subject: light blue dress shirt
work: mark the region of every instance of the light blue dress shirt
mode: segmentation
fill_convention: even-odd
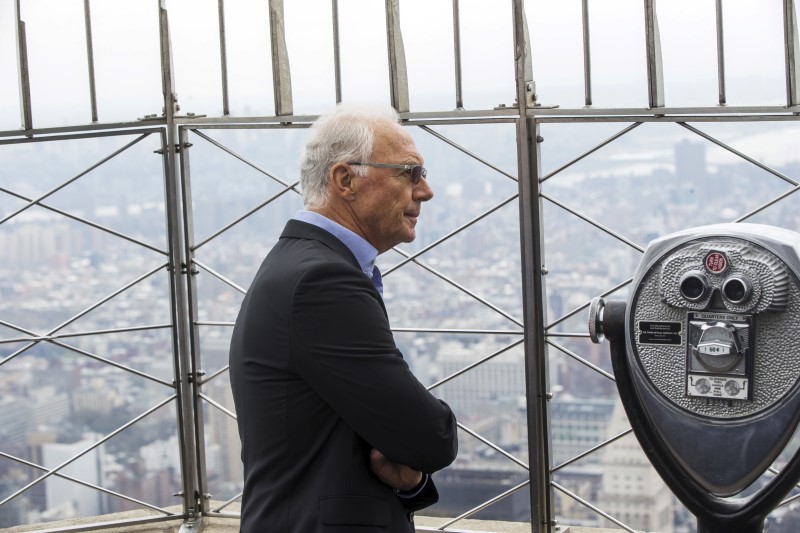
[[[381,274],[374,262],[379,252],[369,242],[357,234],[334,221],[318,213],[301,209],[295,214],[294,219],[314,225],[327,231],[342,241],[353,254],[358,262],[361,269],[368,278],[372,280],[381,295],[383,295],[383,287]]]

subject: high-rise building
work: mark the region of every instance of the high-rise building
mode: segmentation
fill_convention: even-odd
[[[604,472],[601,491],[599,497],[600,507],[617,519],[634,529],[648,532],[673,533],[673,496],[649,462],[633,435],[629,435],[604,448],[601,463]],[[630,427],[621,402],[617,399],[608,429],[608,437],[619,434]],[[603,521],[602,527],[617,527],[610,521]]]
[[[106,513],[106,494],[54,475],[44,480],[47,505],[49,509],[60,508],[65,513],[72,513],[76,516],[94,516]],[[59,470],[59,473],[72,476],[85,482],[103,486],[103,459],[105,452],[101,444]],[[94,444],[96,440],[95,436],[87,435],[84,439],[73,443],[46,443],[42,445],[42,459],[46,468],[51,469],[63,464]]]

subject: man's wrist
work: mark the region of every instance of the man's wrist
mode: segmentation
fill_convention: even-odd
[[[422,473],[422,479],[419,484],[415,487],[408,490],[404,490],[396,489],[395,492],[399,497],[404,498],[412,498],[418,495],[423,489],[426,485],[430,477],[427,473]]]

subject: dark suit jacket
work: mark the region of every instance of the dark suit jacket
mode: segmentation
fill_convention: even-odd
[[[242,444],[244,471],[241,529],[243,533],[290,532],[412,532],[411,511],[435,503],[437,495],[431,479],[418,498],[403,499],[371,473],[368,454],[374,446],[391,460],[430,474],[453,462],[457,452],[456,421],[449,407],[429,393],[413,376],[394,342],[383,302],[372,282],[364,275],[350,250],[329,232],[308,223],[292,220],[261,266],[243,302],[233,333],[230,354],[230,375]]]

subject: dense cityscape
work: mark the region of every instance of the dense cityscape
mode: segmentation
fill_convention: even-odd
[[[174,395],[173,345],[164,188],[154,139],[149,137],[47,199],[12,218],[8,216],[127,142],[128,138],[6,147],[0,153],[0,188],[17,193],[0,195],[0,502],[142,414],[153,411],[61,470],[0,506],[0,527],[141,508],[141,502],[160,508],[178,504],[181,472]],[[682,533],[692,531],[694,521],[666,489],[630,434],[574,462],[570,460],[628,429],[613,381],[583,362],[611,373],[607,347],[567,333],[586,333],[585,305],[590,298],[622,283],[634,273],[641,252],[563,209],[561,203],[643,247],[653,238],[688,227],[733,220],[792,188],[784,180],[742,160],[718,159],[719,149],[702,140],[652,130],[637,135],[608,156],[590,157],[542,183],[548,317],[550,338],[551,434],[556,483],[638,530]],[[452,406],[461,423],[527,465],[528,453],[523,350],[519,219],[516,182],[419,130],[414,132],[437,197],[423,208],[417,242],[378,259],[386,280],[385,299],[398,344],[418,378]],[[302,204],[292,185],[303,131],[243,130],[213,134],[278,180],[258,171],[196,137],[191,148],[191,198],[200,361],[209,381],[205,383],[204,452],[210,498],[224,502],[241,492],[241,466],[235,420],[224,411],[233,409],[225,368],[232,321],[254,272],[287,220]],[[458,460],[436,476],[442,500],[425,514],[453,517],[528,480],[525,468],[482,441],[462,431]],[[515,176],[516,154],[513,125],[442,128],[443,133]],[[607,136],[606,130],[576,135],[543,131],[544,174],[564,165]],[[530,520],[530,496],[524,488],[474,515],[478,518],[520,521]],[[556,490],[557,513],[563,524],[612,527],[612,523],[566,494]],[[798,200],[790,196],[747,219],[800,231]],[[800,177],[800,159],[791,154],[777,161],[762,161],[785,176]],[[769,531],[785,531],[800,513],[789,505],[776,512]],[[215,232],[272,198],[267,205],[217,237]],[[115,496],[72,482],[66,475],[128,497]],[[91,227],[57,210],[113,230]],[[486,357],[486,363],[447,379]],[[423,254],[407,264],[405,256],[424,250]],[[785,136],[787,130],[775,127],[773,139]],[[610,298],[625,298],[624,287]]]

